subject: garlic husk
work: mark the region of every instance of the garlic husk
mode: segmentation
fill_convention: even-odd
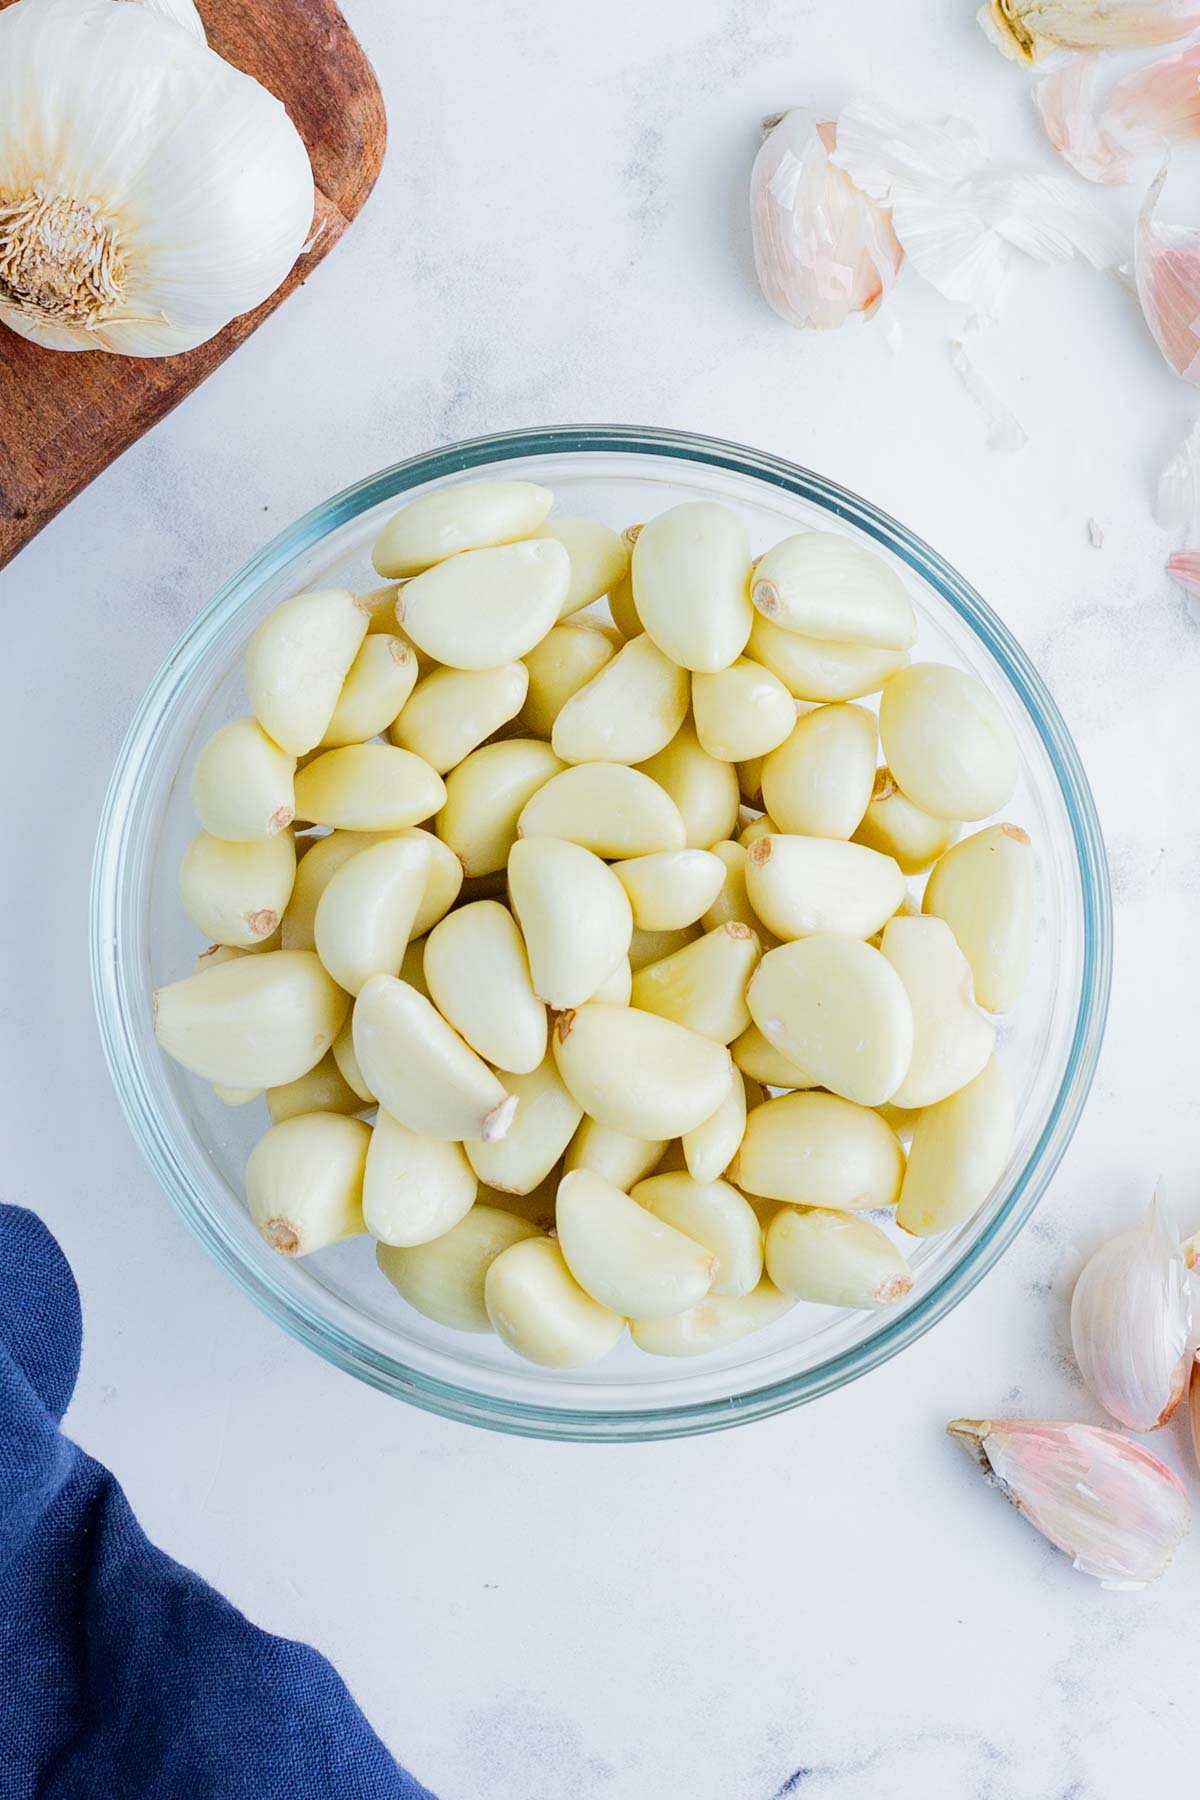
[[[975,1457],[986,1474],[1037,1530],[1073,1559],[1075,1567],[1110,1588],[1141,1588],[1161,1575],[1190,1527],[1190,1507],[1179,1477],[1146,1450],[1113,1430],[1068,1422],[957,1420],[946,1427]]]
[[[1175,1235],[1165,1218],[1157,1195],[1141,1224],[1108,1240],[1089,1260],[1076,1282],[1071,1306],[1071,1330],[1074,1355],[1086,1382],[1108,1414],[1133,1431],[1154,1430],[1169,1418],[1182,1397],[1187,1378],[1192,1307],[1187,1266]]]
[[[1048,139],[1077,173],[1098,184],[1118,184],[1127,180],[1129,159],[1126,149],[1112,137],[1106,112],[1100,108],[1097,89],[1103,63],[1098,55],[1074,56],[1042,78],[1034,87],[1033,96]]]
[[[1169,366],[1192,385],[1200,385],[1200,230],[1194,226],[1166,225],[1157,221],[1156,210],[1168,170],[1163,166],[1151,187],[1139,215],[1135,237],[1134,271],[1138,296],[1148,327]]]
[[[836,141],[836,127],[799,108],[789,110],[770,128],[756,158],[751,177],[750,198],[755,264],[763,294],[774,311],[790,325],[823,329],[839,327],[854,312],[869,319],[879,307],[904,258],[886,210],[858,190],[847,174],[828,159]]]
[[[977,18],[986,36],[1010,59],[1031,62],[1059,48],[1094,50],[1147,47],[1174,41],[1200,26],[1200,12],[1191,0],[1089,0],[992,0],[980,8]]]
[[[1165,565],[1165,572],[1184,592],[1195,615],[1200,619],[1200,551],[1182,551],[1170,556]]]
[[[148,11],[174,21],[202,43],[207,43],[206,33],[198,12],[192,0],[134,0]]]
[[[1194,45],[1132,72],[1115,86],[1102,106],[1096,93],[1102,61],[1098,56],[1075,57],[1040,81],[1034,93],[1049,139],[1079,173],[1098,183],[1126,182],[1134,153],[1149,146],[1185,143],[1200,137],[1200,46]]]
[[[233,68],[161,13],[111,0],[19,0],[0,14],[0,322],[45,347],[144,356],[168,355],[192,348],[265,299],[282,281],[305,243],[313,218],[314,188],[306,149],[282,105],[258,83]]]
[[[1172,453],[1160,476],[1153,509],[1155,522],[1166,530],[1194,526],[1200,519],[1200,422],[1194,424]]]

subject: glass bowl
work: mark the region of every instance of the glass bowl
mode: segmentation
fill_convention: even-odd
[[[401,463],[331,498],[269,543],[208,605],[176,646],[144,698],[119,755],[101,818],[92,890],[92,969],[102,1039],[117,1092],[139,1146],[166,1193],[203,1244],[251,1298],[297,1337],[344,1370],[416,1405],[462,1421],[530,1436],[621,1441],[695,1433],[765,1416],[832,1390],[901,1351],[966,1296],[1026,1222],[1068,1146],[1094,1074],[1109,993],[1111,921],[1105,857],[1094,804],[1074,746],[1051,698],[1026,656],[977,593],[927,546],[869,504],[831,482],[769,455],[686,433],[628,427],[579,427],[514,432],[473,440]],[[398,501],[464,476],[529,477],[554,489],[560,511],[593,515],[619,528],[687,500],[718,499],[741,513],[756,551],[802,526],[839,531],[870,545],[902,568],[920,616],[917,655],[970,668],[986,682],[1008,718],[1022,752],[1022,781],[1006,815],[1028,829],[1036,851],[1038,900],[1033,968],[1021,1005],[999,1023],[1000,1048],[1017,1097],[1017,1131],[1008,1170],[983,1211],[954,1231],[909,1245],[916,1282],[905,1304],[881,1314],[801,1305],[766,1331],[704,1358],[652,1359],[625,1339],[603,1363],[579,1372],[550,1372],[519,1361],[496,1338],[450,1332],[409,1309],[377,1270],[369,1239],[354,1239],[300,1263],[272,1253],[251,1224],[240,1190],[246,1155],[266,1125],[264,1102],[231,1109],[158,1050],[151,1029],[151,990],[190,971],[198,946],[175,893],[179,857],[195,829],[187,785],[196,750],[218,724],[247,710],[239,673],[245,644],[263,614],[288,595],[312,586],[373,587],[369,546]]]

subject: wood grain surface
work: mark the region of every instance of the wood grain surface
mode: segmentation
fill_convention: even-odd
[[[70,499],[198,385],[297,287],[335,244],[366,201],[382,163],[387,133],[383,102],[373,70],[337,6],[329,0],[197,0],[211,46],[222,56],[260,81],[285,104],[309,151],[317,190],[314,241],[281,286],[256,310],[237,319],[206,344],[175,357],[148,359],[119,357],[99,352],[63,353],[37,347],[0,325],[0,567],[7,563]]]

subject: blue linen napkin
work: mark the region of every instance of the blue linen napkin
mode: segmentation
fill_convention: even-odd
[[[13,1206],[0,1206],[0,1792],[5,1800],[336,1800],[434,1800],[427,1790],[395,1764],[328,1663],[310,1647],[257,1629],[220,1595],[147,1541],[116,1479],[58,1429],[78,1375],[82,1326],[77,1287],[57,1242],[34,1214]]]

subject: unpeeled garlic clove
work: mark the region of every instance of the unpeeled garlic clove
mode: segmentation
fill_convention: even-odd
[[[625,1319],[592,1299],[573,1278],[557,1241],[539,1235],[514,1244],[497,1256],[487,1269],[484,1287],[486,1311],[494,1330],[515,1353],[541,1366],[560,1368],[582,1367],[598,1360],[611,1350],[624,1331]]]
[[[418,672],[416,655],[398,635],[378,635],[365,637],[346,676],[333,713],[321,739],[322,747],[339,747],[372,739],[389,728],[400,714],[416,684]]]
[[[645,1140],[678,1138],[711,1116],[726,1097],[734,1071],[726,1048],[673,1022],[635,1008],[590,1004],[558,1016],[551,1040],[561,1078],[580,1106],[600,1123]]]
[[[712,1252],[592,1172],[581,1170],[563,1176],[556,1201],[556,1223],[559,1246],[573,1277],[594,1300],[620,1314],[646,1319],[666,1318],[695,1306],[710,1290],[718,1263]]]
[[[1017,1002],[1026,978],[1032,948],[1034,903],[1034,861],[1030,838],[1020,826],[1005,822],[974,834],[951,846],[935,864],[925,889],[921,910],[946,922],[971,968],[976,998],[989,1012],[1005,1013]]]
[[[665,655],[645,632],[627,642],[595,676],[566,700],[554,720],[551,741],[555,754],[570,764],[604,762],[634,764],[646,761],[669,743],[683,723],[690,702],[688,674]]]
[[[255,1224],[271,1247],[288,1256],[306,1255],[365,1229],[362,1206],[363,1177],[372,1131],[363,1121],[327,1111],[294,1116],[272,1126],[252,1150],[244,1176],[248,1207]]]
[[[389,730],[391,743],[418,756],[442,776],[455,767],[490,736],[520,712],[528,690],[528,673],[523,662],[514,661],[489,670],[435,669],[420,682]]]
[[[462,552],[414,577],[401,588],[396,601],[397,622],[418,647],[441,664],[464,670],[493,669],[520,659],[536,645],[555,624],[570,584],[570,559],[562,544],[545,538]]]
[[[778,938],[790,941],[828,932],[856,940],[873,936],[897,910],[904,899],[904,879],[892,858],[845,840],[782,834],[766,834],[750,844],[746,872],[747,895],[754,911]]]
[[[1150,189],[1139,215],[1135,237],[1134,271],[1138,296],[1148,326],[1165,360],[1175,372],[1195,386],[1200,383],[1200,227],[1162,224],[1157,217],[1157,206],[1168,171],[1164,165]]]
[[[566,1153],[564,1167],[566,1174],[579,1169],[592,1171],[625,1193],[657,1167],[667,1147],[666,1141],[661,1139],[648,1140],[611,1129],[584,1115]]]
[[[750,927],[736,922],[719,926],[667,958],[638,969],[632,980],[631,1005],[670,1020],[725,1045],[736,1039],[751,1021],[745,998],[747,984],[761,956],[759,941]]]
[[[736,1298],[752,1292],[761,1280],[763,1265],[762,1232],[755,1212],[735,1187],[720,1179],[700,1182],[690,1174],[671,1172],[651,1176],[638,1183],[629,1198],[712,1254],[716,1262],[710,1292]],[[635,1318],[650,1318],[650,1314],[632,1313]]]
[[[599,521],[585,517],[568,515],[549,519],[530,535],[535,538],[554,539],[566,549],[571,563],[571,577],[568,590],[560,606],[559,618],[565,619],[607,594],[628,576],[630,547],[620,535]]]
[[[515,1243],[540,1235],[536,1225],[491,1205],[477,1202],[459,1222],[438,1238],[412,1247],[396,1247],[380,1242],[375,1255],[380,1270],[409,1304],[427,1317],[450,1328],[488,1334],[493,1329],[483,1300],[487,1272],[495,1258]]]
[[[500,1193],[527,1195],[533,1193],[552,1171],[569,1144],[582,1118],[582,1108],[565,1087],[552,1055],[548,1055],[533,1072],[506,1076],[506,1087],[517,1104],[512,1124],[502,1140],[466,1144],[466,1153],[479,1179]]]
[[[408,502],[388,523],[373,548],[375,570],[387,577],[411,577],[461,552],[506,544],[529,535],[541,525],[553,502],[553,493],[538,484],[522,481],[480,481],[454,484]]]
[[[328,975],[314,953],[279,951],[243,956],[156,990],[154,997],[154,1031],[162,1049],[194,1073],[221,1086],[261,1089],[284,1085],[307,1073],[326,1053],[346,1018],[350,998]]]
[[[749,985],[747,997],[752,1018],[768,1042],[820,1084],[844,1098],[872,1108],[888,1100],[906,1074],[912,1054],[913,1024],[911,1004],[897,973],[877,949],[849,938],[818,934],[780,947],[765,955]],[[742,1061],[745,1072],[758,1073]]]
[[[423,976],[436,1007],[479,1055],[503,1072],[526,1073],[537,1068],[546,1054],[548,1026],[545,1007],[534,991],[524,941],[508,909],[494,900],[472,902],[448,915],[430,932],[423,955]]]
[[[613,870],[625,889],[632,905],[634,925],[638,930],[672,931],[695,923],[718,896],[725,882],[725,865],[721,859],[704,850],[686,849],[656,852],[616,863]]]
[[[368,611],[349,590],[333,589],[297,595],[273,609],[256,629],[245,654],[245,680],[252,710],[269,737],[290,755],[303,756],[320,744],[334,714],[341,692],[367,631]]]
[[[841,704],[820,707],[797,719],[787,739],[764,758],[761,774],[762,801],[780,832],[808,837],[848,840],[860,825],[869,804],[875,779],[877,731],[874,716],[862,707]]]
[[[353,1115],[360,1113],[364,1109],[365,1101],[344,1079],[331,1050],[311,1070],[290,1083],[267,1090],[266,1095],[269,1113],[274,1124],[300,1114],[325,1111]]]
[[[1001,1064],[994,1056],[975,1079],[949,1098],[922,1110],[917,1116],[897,1213],[897,1222],[906,1232],[923,1237],[944,1231],[968,1219],[989,1197],[1007,1164],[1016,1125],[1012,1094]]]
[[[910,648],[917,637],[916,617],[906,587],[887,562],[840,534],[806,531],[784,539],[756,561],[751,587],[751,600],[759,613],[777,627],[815,639],[903,650]]]
[[[893,673],[910,662],[907,650],[813,638],[783,629],[756,611],[747,648],[749,655],[773,672],[782,681],[794,698],[809,702],[836,703],[854,700],[876,691]]]
[[[1191,0],[1109,0],[1109,4],[1097,5],[1095,0],[987,0],[976,15],[985,34],[1009,59],[1033,62],[1058,49],[1097,50],[1149,47],[1173,41],[1200,27],[1200,11]]]
[[[598,856],[574,842],[555,837],[524,836],[513,846],[507,870],[511,902],[527,949],[534,994],[555,1009],[584,1003],[627,955],[632,931],[632,912],[621,882]]]
[[[1188,1378],[1192,1304],[1187,1263],[1156,1195],[1141,1224],[1108,1240],[1088,1261],[1075,1284],[1071,1309],[1072,1347],[1082,1375],[1105,1410],[1122,1425],[1137,1431],[1150,1431],[1167,1422],[1182,1397]]]
[[[355,1003],[353,1015],[353,1047],[362,1078],[384,1109],[413,1131],[449,1140],[496,1140],[507,1133],[517,1106],[495,1075],[446,1022],[427,999],[405,983],[387,974],[375,974],[364,984]]]
[[[588,620],[568,620],[552,629],[523,660],[528,676],[528,693],[521,709],[521,718],[528,730],[548,740],[559,713],[575,693],[584,687],[612,660],[622,640],[615,632],[612,637]]]
[[[995,699],[979,679],[966,671],[936,663],[917,663],[896,673],[885,684],[880,705],[879,727],[885,759],[903,793],[924,811],[951,820],[977,820],[1002,808],[1016,787],[1019,765],[1016,741]]]
[[[650,1321],[630,1320],[630,1334],[636,1345],[646,1353],[663,1356],[690,1356],[710,1353],[766,1328],[791,1311],[797,1302],[779,1292],[765,1276],[751,1293],[735,1297],[710,1294],[693,1309],[664,1320]]]
[[[518,738],[479,747],[449,774],[446,784],[446,801],[436,820],[437,835],[456,853],[469,879],[503,871],[518,833],[518,820],[532,796],[565,767],[546,744],[530,738]]]
[[[417,825],[437,813],[446,800],[446,789],[440,777],[419,758],[388,744],[370,743],[327,750],[299,771],[295,782],[297,815],[314,824],[370,833],[386,833]]]
[[[900,1250],[880,1228],[856,1213],[815,1208],[800,1210],[785,1206],[772,1220],[766,1231],[765,1256],[768,1277],[780,1291],[794,1298],[831,1306],[861,1309],[880,1308],[896,1304],[912,1290],[912,1275]]]
[[[692,671],[711,672],[725,668],[739,656],[749,636],[752,614],[748,593],[750,558],[744,526],[731,510],[715,502],[698,500],[668,509],[643,526],[634,544],[631,567],[634,601],[643,627],[672,662]]]
[[[770,671],[743,655],[721,672],[693,674],[691,687],[696,736],[705,752],[718,760],[745,764],[751,759],[763,757],[785,740],[795,724],[795,704],[785,685]]]
[[[799,1206],[818,1206],[836,1210],[864,1210],[893,1206],[899,1197],[906,1157],[895,1135],[875,1111],[829,1093],[800,1092],[768,1100],[750,1111],[741,1145],[728,1173],[731,1182],[755,1195]]]
[[[956,1419],[947,1426],[948,1433],[964,1445],[997,1488],[1044,1537],[1072,1558],[1075,1567],[1110,1588],[1141,1588],[1162,1574],[1190,1527],[1190,1507],[1181,1482],[1169,1468],[1140,1445],[1111,1430],[1077,1423],[1050,1421]]]
[[[613,763],[586,763],[565,769],[541,786],[524,807],[517,824],[520,837],[561,838],[578,844],[600,857],[624,859],[663,850],[683,848],[686,841],[685,825],[670,797],[649,776],[625,765]]]
[[[478,1183],[461,1144],[423,1135],[409,1128],[381,1108],[377,1117],[366,1158],[362,1198],[363,1214],[367,1229],[383,1244],[410,1247],[432,1241],[450,1230],[472,1209]]]
[[[924,812],[903,794],[890,770],[885,766],[876,771],[870,801],[852,836],[855,841],[893,858],[905,875],[920,873],[941,857],[953,842],[958,830],[957,823]]]
[[[949,927],[941,919],[927,916],[893,918],[884,929],[879,949],[898,973],[909,997],[914,1021],[914,1043],[909,1069],[890,1099],[904,1109],[924,1108],[951,1096],[979,1074],[993,1052],[995,1029],[975,1006],[970,968]]]
[[[836,141],[836,126],[821,123],[802,109],[791,109],[769,127],[752,169],[750,203],[756,270],[765,298],[777,314],[792,326],[824,329],[840,327],[853,312],[869,318],[876,311],[899,269],[904,254],[892,230],[888,213],[856,188],[847,175],[828,160]]]
[[[313,923],[316,949],[326,970],[351,994],[356,996],[372,974],[398,975],[426,885],[430,854],[425,841],[398,837],[371,844],[338,868],[321,896]]]
[[[287,831],[253,842],[233,842],[202,832],[192,841],[180,862],[179,889],[184,911],[202,934],[228,946],[250,949],[268,939],[277,930],[291,894],[297,864],[293,840]]]
[[[687,719],[668,745],[642,765],[642,770],[670,797],[683,822],[687,847],[709,849],[714,843],[731,838],[736,829],[740,798],[736,767],[709,755],[700,743],[692,719]]]
[[[203,746],[194,765],[190,786],[191,803],[203,829],[214,837],[237,842],[255,841],[274,836],[290,824],[295,815],[294,778],[296,757],[278,748],[254,718],[242,718],[222,726]]]
[[[731,1084],[728,1095],[719,1108],[706,1120],[682,1136],[682,1148],[688,1172],[697,1183],[715,1181],[726,1172],[738,1149],[746,1127],[748,1096],[746,1079],[739,1070]]]

